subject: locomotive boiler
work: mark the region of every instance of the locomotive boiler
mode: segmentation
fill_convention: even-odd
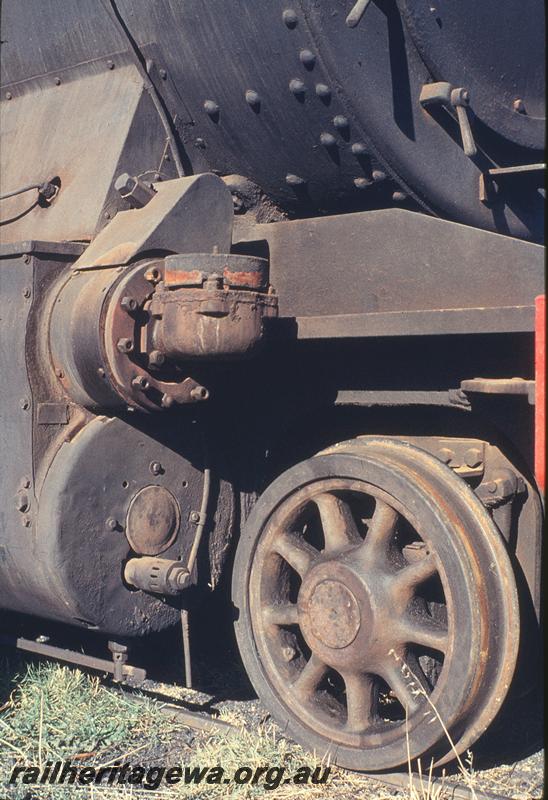
[[[106,635],[120,677],[131,641],[182,623],[188,648],[188,610],[199,627],[200,611],[190,599],[215,588],[230,569],[235,624],[242,660],[257,693],[279,723],[302,744],[346,767],[379,771],[421,756],[443,763],[471,746],[493,722],[525,663],[537,660],[542,512],[543,402],[542,370],[544,67],[543,5],[538,0],[443,3],[423,0],[185,0],[4,0],[2,11],[0,250],[2,414],[0,608],[21,620],[39,618]]]

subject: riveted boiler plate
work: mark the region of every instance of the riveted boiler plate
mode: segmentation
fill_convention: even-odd
[[[519,145],[541,149],[544,142],[545,102],[544,81],[544,3],[540,0],[460,0],[454,3],[443,0],[398,0],[413,40],[423,59],[437,80],[450,82],[455,86],[468,88],[475,116],[503,137]]]
[[[171,493],[164,486],[150,485],[143,488],[133,497],[128,510],[126,525],[126,536],[133,550],[139,554],[154,556],[164,552],[175,540],[179,528],[180,516],[179,505]]]

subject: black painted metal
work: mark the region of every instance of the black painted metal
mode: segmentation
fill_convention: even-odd
[[[58,0],[36,3],[3,3],[4,57],[2,97],[16,106],[28,92],[40,93],[82,80],[82,101],[78,116],[83,122],[92,92],[105,92],[105,103],[118,66],[132,62],[157,111],[159,101],[173,123],[173,145],[187,172],[214,169],[224,174],[241,173],[254,181],[274,200],[303,214],[317,210],[380,207],[409,200],[435,213],[479,227],[529,238],[542,237],[542,197],[533,185],[502,192],[493,205],[479,201],[478,177],[489,168],[537,162],[542,135],[523,133],[524,129],[542,127],[538,75],[531,76],[532,66],[543,62],[541,33],[522,36],[511,57],[492,30],[500,18],[524,14],[522,4],[510,0],[480,13],[474,3],[460,18],[450,17],[437,38],[419,26],[415,13],[401,16],[396,5],[384,0],[372,4],[357,27],[344,24],[353,2],[333,7],[331,3],[294,2],[290,21],[283,2],[231,4],[229,25],[224,1],[179,3],[174,0],[102,0],[86,0],[69,8]],[[470,77],[470,108],[479,120],[474,132],[479,150],[472,160],[463,153],[455,118],[445,110],[434,116],[419,105],[421,86],[432,80],[458,81]],[[534,2],[526,12],[528,31],[543,31],[542,4]],[[128,147],[142,128],[153,124],[150,115],[143,115],[126,142]],[[528,118],[508,103],[518,93],[523,95]],[[84,76],[107,74],[99,91],[84,81]],[[464,63],[454,57],[464,38],[466,46]],[[108,129],[101,122],[102,149],[108,148]],[[154,140],[166,139],[159,115]],[[492,81],[485,65],[502,63]],[[448,51],[449,66],[437,56]],[[159,169],[150,162],[142,170]],[[487,16],[489,26],[479,24]]]

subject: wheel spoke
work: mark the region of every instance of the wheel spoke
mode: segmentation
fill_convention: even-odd
[[[297,605],[292,604],[264,606],[262,613],[266,624],[279,625],[277,626],[298,624],[298,610]]]
[[[403,568],[394,577],[392,583],[392,589],[394,596],[400,607],[405,608],[409,602],[417,586],[424,582],[437,573],[437,568],[436,561],[434,555],[430,553],[419,560]]]
[[[421,691],[422,687],[420,679],[415,677],[403,662],[395,661],[387,661],[384,665],[381,672],[382,676],[406,711],[409,717],[419,708],[421,700]]]
[[[312,653],[307,663],[297,678],[292,685],[294,692],[304,699],[309,699],[316,689],[327,671],[327,666],[319,657]]]
[[[400,629],[400,635],[402,643],[411,643],[423,646],[445,654],[448,648],[448,629],[436,624],[428,617],[424,616],[419,618],[406,617],[401,620],[399,625]]]
[[[370,675],[351,673],[343,673],[346,690],[347,714],[347,721],[346,726],[349,731],[354,732],[361,732],[370,727],[373,721],[373,709],[374,689],[373,680]]]
[[[317,550],[306,542],[299,534],[287,531],[278,533],[273,543],[273,548],[301,577],[305,575],[319,554]]]
[[[374,513],[370,521],[363,546],[364,550],[368,557],[377,557],[387,550],[390,541],[395,531],[396,525],[398,518],[398,512],[386,503],[377,499]]]
[[[326,551],[337,551],[349,545],[361,542],[361,538],[348,503],[329,492],[325,492],[313,498],[318,508],[324,534]]]

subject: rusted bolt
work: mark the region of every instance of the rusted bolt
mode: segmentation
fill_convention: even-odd
[[[20,407],[24,410],[28,410],[30,406],[30,402],[28,398],[25,397],[20,399]]]
[[[109,517],[106,521],[106,526],[110,531],[114,531],[118,529],[119,525],[117,519],[113,517]]]
[[[148,282],[155,283],[159,282],[161,276],[159,270],[155,268],[152,268],[145,273],[145,278]]]
[[[155,367],[161,367],[165,363],[166,359],[165,354],[158,350],[153,350],[149,355],[149,365]]]
[[[132,386],[139,389],[143,391],[147,390],[150,386],[150,383],[148,379],[145,375],[138,375],[133,378],[132,382]]]
[[[25,287],[23,290],[23,296],[28,299],[31,295],[31,290],[29,287]]]
[[[454,459],[455,455],[454,451],[448,448],[441,448],[438,452],[439,459],[444,463],[448,464]]]
[[[27,511],[30,505],[29,495],[25,492],[19,492],[16,496],[16,507],[19,512],[23,513]]]
[[[297,653],[295,648],[291,645],[287,645],[282,648],[281,652],[283,657],[286,662],[292,661],[295,657]]]
[[[474,468],[479,466],[482,462],[482,454],[479,448],[470,448],[466,451],[464,461],[470,468]]]
[[[513,103],[513,110],[517,112],[517,113],[524,114],[526,113],[525,105],[522,99],[521,98],[517,98]]]
[[[192,511],[189,517],[191,522],[192,522],[196,523],[200,521],[200,516],[199,512],[195,511]]]
[[[133,351],[134,345],[133,340],[128,338],[123,337],[118,340],[117,345],[117,349],[122,353],[129,353]]]
[[[191,390],[190,395],[192,399],[197,400],[206,400],[209,396],[209,392],[206,387],[202,386],[196,386]]]
[[[123,296],[120,302],[120,306],[128,313],[134,312],[137,308],[137,301],[133,297],[129,296]]]
[[[161,463],[157,461],[152,461],[149,466],[149,469],[152,475],[157,476],[163,473],[164,471]]]

